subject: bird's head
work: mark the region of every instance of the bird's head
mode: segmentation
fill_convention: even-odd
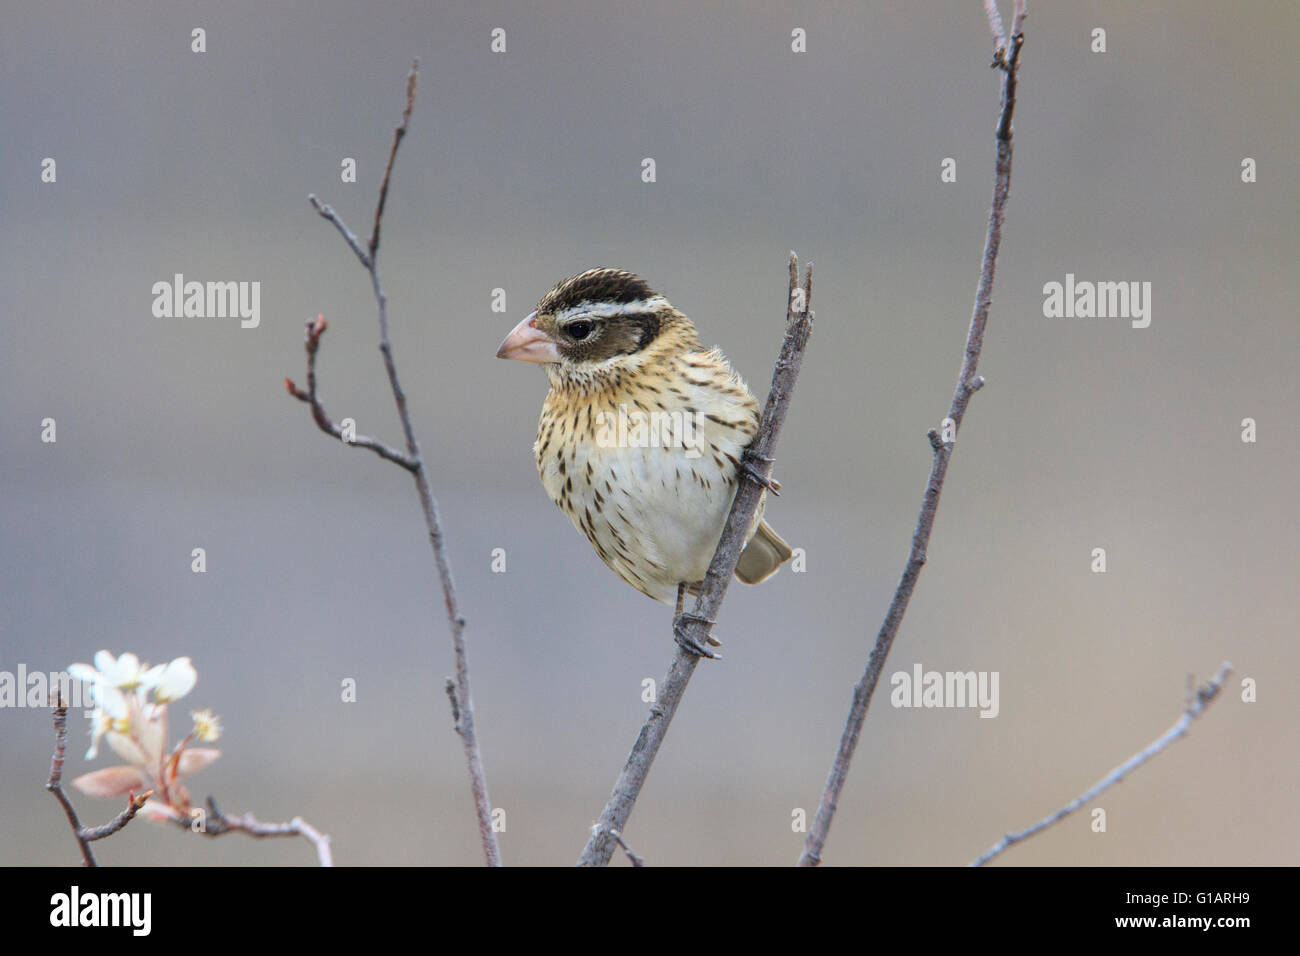
[[[523,319],[508,335],[497,352],[497,357],[545,364],[552,383],[573,384],[607,382],[615,373],[636,371],[649,358],[664,350],[690,350],[699,346],[694,324],[638,276],[620,269],[595,268],[564,279],[542,297],[535,311]]]

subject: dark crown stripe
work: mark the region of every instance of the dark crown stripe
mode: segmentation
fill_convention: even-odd
[[[650,298],[656,294],[645,280],[634,274],[622,270],[601,268],[587,271],[562,280],[539,304],[539,311],[555,313],[589,302],[626,303]]]

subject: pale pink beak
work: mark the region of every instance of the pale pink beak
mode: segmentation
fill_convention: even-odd
[[[535,310],[522,320],[507,336],[496,353],[499,358],[538,363],[558,363],[560,359],[556,341],[535,326],[536,314]]]

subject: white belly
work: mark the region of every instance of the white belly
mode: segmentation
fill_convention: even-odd
[[[703,420],[686,447],[670,443],[657,448],[638,445],[634,434],[616,435],[612,448],[592,439],[568,444],[568,453],[559,457],[553,448],[538,461],[541,478],[548,493],[592,543],[604,561],[633,586],[662,602],[674,602],[679,584],[703,581],[734,497],[736,465],[750,436]],[[761,503],[748,535],[756,528],[763,509]]]

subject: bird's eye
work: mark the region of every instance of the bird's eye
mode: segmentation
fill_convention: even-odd
[[[565,333],[571,338],[577,341],[585,340],[592,332],[594,328],[594,323],[589,320],[578,320],[568,324],[565,328]]]

